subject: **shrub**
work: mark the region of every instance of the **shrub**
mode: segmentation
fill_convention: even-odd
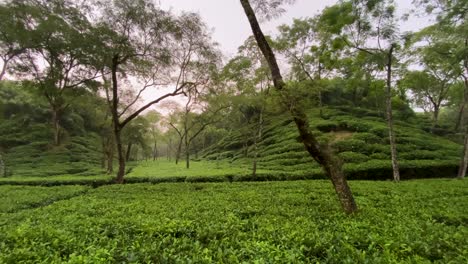
[[[377,143],[382,143],[382,138],[374,134],[370,133],[357,133],[353,135],[353,139],[361,140],[366,142],[367,143],[372,143],[370,144]]]
[[[348,119],[340,122],[340,126],[347,129],[347,130],[357,132],[366,132],[370,130],[373,126],[369,123],[363,120]]]
[[[382,160],[386,160],[391,158],[390,155],[383,153],[372,153],[369,157],[371,158],[369,159]]]
[[[340,158],[344,161],[348,163],[356,163],[365,162],[369,160],[369,157],[363,154],[354,152],[347,151],[338,154]]]
[[[339,152],[343,152],[347,151],[364,153],[365,152],[366,144],[364,141],[356,139],[346,139],[348,140],[338,141],[333,143],[333,147]]]
[[[369,132],[376,135],[380,137],[384,137],[388,136],[388,128],[385,126],[374,126],[373,128],[369,129]]]
[[[314,126],[319,130],[323,132],[337,131],[339,129],[339,125],[338,122],[334,121],[326,120],[321,120],[317,122],[315,122]]]
[[[450,156],[445,155],[447,154],[443,152],[432,151],[415,149],[412,151],[408,151],[410,152],[403,153],[400,155],[401,159],[410,160],[423,160],[446,159]]]
[[[450,177],[454,177],[458,170],[458,162],[450,160],[414,160],[412,161],[400,161],[400,176],[402,180],[411,179],[435,178]],[[391,162],[390,160],[371,160],[367,162],[356,164],[345,164],[344,169],[348,179],[373,180],[388,180],[393,178],[393,172]]]

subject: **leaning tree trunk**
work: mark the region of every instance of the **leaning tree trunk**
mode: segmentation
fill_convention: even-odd
[[[386,114],[390,144],[391,152],[391,157],[393,173],[393,178],[395,182],[399,182],[400,180],[399,164],[398,163],[396,144],[394,129],[393,123],[392,102],[391,84],[392,72],[392,64],[394,45],[392,44],[389,51],[388,55],[387,70],[386,95]]]
[[[287,106],[293,118],[299,132],[302,141],[306,149],[313,158],[321,165],[325,172],[330,178],[343,208],[346,213],[353,213],[357,211],[357,207],[350,189],[343,173],[341,164],[339,160],[332,156],[331,152],[326,149],[322,149],[315,137],[309,130],[306,114],[302,109],[298,108],[296,102],[286,94],[284,82],[274,54],[261,29],[255,14],[248,0],[240,0],[253,32],[255,38],[260,49],[269,65],[271,72],[274,85],[281,95],[283,103]]]
[[[468,119],[468,76],[464,76],[464,85],[465,83],[464,92],[464,98],[463,113],[461,119],[461,127],[464,134],[463,152],[460,161],[459,169],[457,177],[461,179],[465,177],[467,171],[468,161]],[[468,62],[465,62],[466,71],[468,74]]]

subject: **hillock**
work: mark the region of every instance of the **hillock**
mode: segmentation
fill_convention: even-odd
[[[353,179],[384,180],[391,179],[392,173],[389,142],[386,122],[382,115],[374,111],[361,108],[345,107],[330,107],[325,109],[324,113],[321,118],[317,109],[309,111],[310,126],[319,139],[321,144],[329,146],[344,162],[344,168],[348,178]],[[402,179],[419,178],[444,177],[454,176],[456,173],[462,145],[445,137],[430,133],[425,129],[424,118],[413,117],[405,120],[401,119],[395,122],[397,146]],[[258,147],[258,168],[271,171],[280,174],[289,174],[297,177],[314,178],[323,178],[324,176],[318,164],[308,155],[298,137],[297,129],[291,119],[286,114],[269,118],[262,137]],[[254,149],[252,145],[245,147],[244,138],[235,130],[205,151],[202,157],[207,160],[224,160],[238,165],[251,163],[254,156]]]

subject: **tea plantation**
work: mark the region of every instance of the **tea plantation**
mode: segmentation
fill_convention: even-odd
[[[308,111],[311,127],[322,144],[328,145],[330,149],[337,153],[344,162],[344,169],[348,179],[384,180],[392,178],[392,170],[390,158],[390,149],[386,122],[382,114],[371,110],[353,107],[329,107],[323,110],[324,115],[320,116],[317,109]],[[400,165],[400,172],[402,179],[426,178],[435,177],[450,177],[456,175],[462,146],[456,142],[460,141],[456,135],[442,137],[429,132],[427,120],[419,117],[413,117],[408,119],[396,121],[395,128],[398,154]],[[264,132],[258,147],[258,169],[269,171],[270,176],[286,175],[296,178],[325,178],[319,166],[305,150],[303,145],[298,139],[297,129],[291,119],[285,114],[266,121]],[[254,146],[249,142],[245,143],[245,138],[235,130],[203,152],[202,159],[209,160],[223,160],[239,166],[251,166],[254,150]]]
[[[0,186],[3,204],[0,208],[0,263],[229,263],[468,263],[468,205],[468,185],[466,180],[418,180],[399,183],[352,181],[351,185],[361,212],[350,216],[344,215],[339,207],[330,183],[318,180],[254,183],[198,183],[109,185],[93,189],[79,186],[59,187],[28,187]]]

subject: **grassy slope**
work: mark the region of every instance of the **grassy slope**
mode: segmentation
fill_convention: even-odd
[[[324,112],[328,119],[319,118],[317,111],[310,111],[310,124],[322,143],[328,142],[345,162],[345,169],[350,179],[386,179],[391,177],[390,151],[385,120],[372,111],[356,108],[347,109],[328,109]],[[402,178],[429,177],[448,177],[455,174],[461,150],[461,146],[445,138],[433,135],[421,129],[420,120],[414,120],[410,122],[396,121],[395,125],[400,162],[402,170]],[[318,165],[308,154],[301,143],[297,141],[298,134],[294,124],[288,116],[283,115],[271,121],[265,130],[263,139],[260,143],[258,164],[260,169],[289,174],[304,175],[314,174],[320,177],[321,171]],[[206,151],[203,159],[212,160],[219,159],[241,165],[251,164],[253,154],[251,146],[247,151],[243,148],[242,138],[234,132]]]
[[[14,126],[17,124],[9,124],[9,121],[0,122],[0,146],[3,145],[7,146],[4,157],[7,168],[7,172],[8,176],[32,177],[42,177],[71,174],[78,175],[95,175],[101,173],[100,166],[101,154],[99,149],[100,141],[97,135],[89,133],[85,136],[76,136],[66,138],[64,144],[58,147],[51,144],[51,139],[50,128],[44,125],[36,124],[20,128]]]
[[[298,263],[302,262],[343,263],[466,263],[468,259],[466,247],[468,240],[468,220],[466,215],[467,181],[445,180],[420,180],[399,183],[359,181],[350,182],[361,210],[357,215],[349,217],[342,214],[329,181],[310,181],[251,183],[157,184],[114,185],[89,190],[85,194],[54,203],[44,207],[25,209],[22,202],[17,204],[21,210],[9,213],[0,213],[0,263],[26,262],[33,263],[105,263],[109,262],[198,263],[236,263],[240,262],[259,263]],[[8,186],[0,187],[11,202],[29,200],[32,196]],[[29,187],[32,193],[38,194],[47,189],[38,187]],[[73,194],[77,191],[71,188],[69,193]]]

